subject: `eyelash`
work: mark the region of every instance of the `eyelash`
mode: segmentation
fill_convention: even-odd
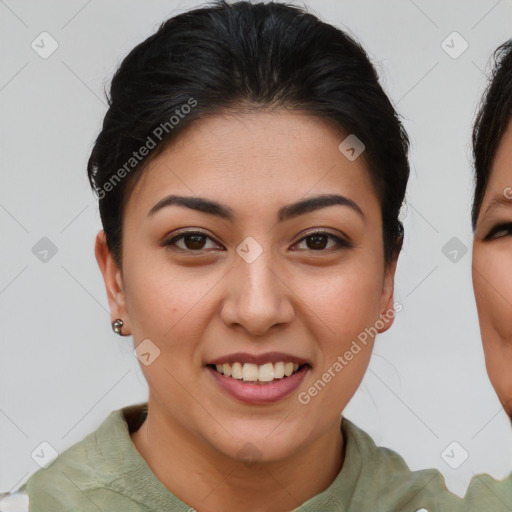
[[[493,227],[490,231],[485,237],[484,240],[492,240],[502,238],[501,236],[499,237],[495,237],[496,234],[502,231],[506,232],[506,236],[512,234],[512,223],[503,223],[505,224],[500,224]]]
[[[353,247],[353,244],[327,231],[314,231],[316,232],[309,233],[294,244],[295,245],[315,236],[325,236],[332,239],[337,243],[339,247],[333,251],[333,248],[316,250],[310,249],[308,250],[312,252],[329,253],[345,249],[349,249]],[[162,243],[162,247],[170,247],[175,246],[176,249],[183,252],[198,253],[206,249],[193,250],[180,248],[176,246],[176,243],[181,240],[189,236],[193,236],[198,235],[202,237],[211,239],[212,238],[200,231],[191,231],[187,232],[184,232]]]

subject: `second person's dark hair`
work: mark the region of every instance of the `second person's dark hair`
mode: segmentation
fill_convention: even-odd
[[[322,118],[342,134],[355,134],[365,145],[364,157],[369,167],[371,178],[381,205],[385,261],[389,262],[396,251],[400,251],[403,229],[398,217],[404,197],[409,174],[408,137],[391,103],[378,82],[378,75],[361,46],[341,30],[298,7],[283,3],[219,2],[180,14],[164,22],[156,33],[134,48],[125,58],[112,79],[108,110],[88,162],[88,178],[100,201],[100,214],[109,249],[120,267],[123,209],[130,192],[146,164],[196,120],[215,112],[283,108],[300,111]]]
[[[492,165],[502,137],[512,117],[512,39],[500,46],[494,53],[494,64],[475,122],[472,136],[475,179],[475,186],[472,210],[472,226],[475,230],[482,202],[490,176]]]

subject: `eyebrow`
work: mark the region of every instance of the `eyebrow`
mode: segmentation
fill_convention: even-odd
[[[295,202],[279,209],[278,214],[278,221],[282,222],[316,210],[335,205],[339,205],[348,207],[354,211],[365,220],[367,220],[361,208],[352,200],[344,196],[337,194],[324,194]],[[176,205],[216,216],[231,222],[235,220],[235,215],[233,209],[228,206],[206,198],[187,196],[170,195],[165,197],[155,204],[148,213],[148,216],[152,216],[158,211],[166,207]]]

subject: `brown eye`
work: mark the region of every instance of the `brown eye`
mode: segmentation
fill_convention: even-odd
[[[306,250],[317,252],[330,252],[330,250],[338,250],[352,247],[351,243],[338,237],[331,233],[322,231],[309,234],[301,239],[297,244],[306,243]],[[171,247],[184,252],[199,252],[205,250],[210,250],[211,248],[206,247],[208,240],[214,242],[212,238],[201,232],[184,232],[161,244],[165,247]],[[335,242],[329,246],[329,240]],[[216,245],[217,248],[221,246]]]
[[[186,232],[178,235],[169,240],[164,242],[162,245],[166,247],[174,247],[179,250],[187,252],[198,252],[203,250],[207,250],[210,248],[205,247],[207,244],[207,240],[214,242],[212,238],[201,232]],[[181,245],[177,243],[180,241]]]
[[[327,244],[329,239],[335,242],[334,247],[339,249],[350,248],[351,244],[347,241],[340,238],[331,233],[323,231],[318,231],[310,234],[304,237],[298,242],[299,244],[305,242],[307,247],[306,250],[310,250],[316,252],[321,252],[323,251],[328,252],[328,250],[333,248],[332,245],[326,249]]]
[[[205,237],[202,235],[185,235],[182,239],[187,249],[196,250],[200,250],[204,248],[205,242]]]

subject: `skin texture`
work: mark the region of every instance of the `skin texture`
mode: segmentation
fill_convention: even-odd
[[[473,246],[473,265],[472,276],[488,375],[499,398],[508,415],[512,417],[512,374],[510,370],[512,363],[512,190],[512,123],[510,123],[501,140],[492,166],[489,180],[477,221]]]
[[[381,209],[363,157],[351,162],[337,148],[344,137],[316,117],[282,110],[273,112],[218,114],[198,121],[150,164],[128,200],[123,223],[122,271],[116,266],[106,246],[103,231],[97,233],[96,256],[105,281],[112,317],[124,319],[123,334],[132,334],[136,346],[148,337],[161,353],[149,366],[140,364],[149,385],[149,415],[141,428],[131,436],[134,444],[161,482],[182,500],[203,512],[248,509],[269,512],[291,510],[328,487],[342,468],[344,454],[339,415],[357,389],[369,364],[373,339],[306,405],[297,400],[298,393],[306,390],[347,351],[359,334],[393,308],[393,282],[397,259],[384,266]],[[312,366],[298,390],[274,404],[247,404],[228,395],[218,385],[204,364],[218,357],[238,352],[260,354],[273,350],[305,358]],[[179,206],[169,206],[148,217],[149,209],[170,193],[210,198],[232,208],[236,218],[233,222]],[[278,223],[278,208],[311,196],[335,193],[348,197],[361,208],[364,217],[348,206],[333,205]],[[256,239],[263,252],[254,262],[248,264],[235,250],[247,236]],[[175,246],[161,246],[184,229],[203,231],[208,238],[178,240]],[[329,236],[316,241],[304,237],[323,228],[353,245],[341,248]],[[241,459],[240,450],[250,442],[258,450],[258,461],[249,465]],[[378,331],[383,332],[393,324],[391,319]]]

